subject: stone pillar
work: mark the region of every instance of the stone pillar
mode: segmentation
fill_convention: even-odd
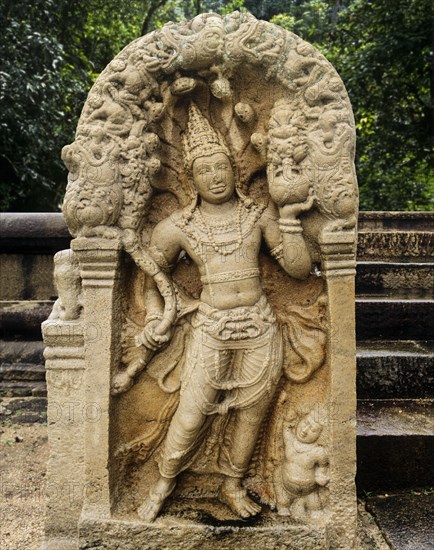
[[[328,358],[330,369],[329,396],[329,412],[328,417],[330,440],[329,454],[330,458],[330,504],[331,514],[329,526],[330,547],[336,550],[348,550],[354,547],[356,530],[357,512],[355,483],[356,463],[356,360],[355,335],[355,232],[323,233],[320,243],[322,258],[322,269],[325,277],[328,297],[328,320],[330,328],[328,338]]]
[[[113,364],[119,357],[121,318],[121,309],[119,285],[119,261],[121,246],[119,240],[98,238],[78,238],[70,243],[79,260],[83,292],[83,311],[86,330],[85,345],[85,353],[86,369],[84,379],[84,392],[86,404],[94,419],[85,423],[84,443],[85,447],[85,470],[86,488],[83,505],[82,518],[109,518],[111,505],[110,492],[110,470],[109,466],[110,456],[110,386]]]
[[[84,357],[83,327],[80,321],[63,321],[55,319],[45,321],[42,326],[43,337],[46,345],[45,351],[48,398],[48,432],[50,448],[50,454],[47,466],[47,508],[45,530],[45,539],[42,550],[77,550],[77,525],[82,506],[84,490],[84,427],[86,411],[83,391]]]

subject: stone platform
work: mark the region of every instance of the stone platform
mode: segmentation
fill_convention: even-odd
[[[213,550],[232,550],[238,548],[261,548],[261,550],[273,550],[277,549],[288,550],[324,550],[329,548],[326,530],[303,526],[291,525],[290,520],[274,517],[269,513],[250,525],[241,526],[241,521],[226,522],[226,525],[218,525],[209,515],[207,521],[181,518],[168,515],[162,517],[152,524],[146,524],[139,521],[82,519],[79,526],[80,541],[79,550],[116,550],[122,547],[122,550],[157,549],[167,548]]]

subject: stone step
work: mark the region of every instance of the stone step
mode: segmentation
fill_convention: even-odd
[[[45,368],[44,364],[24,363],[2,363],[0,366],[0,384],[5,381],[45,381]]]
[[[434,400],[359,400],[357,415],[357,451],[358,455],[357,476],[357,486],[360,493],[383,489],[388,490],[422,486],[432,486],[434,482],[434,470],[432,463],[434,448]],[[28,397],[18,398],[0,397],[0,420],[7,418],[13,423],[43,421],[46,414],[46,401],[40,397]]]
[[[411,232],[416,231],[434,231],[434,212],[430,211],[359,211],[358,226],[359,231],[364,231],[373,230],[377,231],[381,230],[386,231],[407,231]]]
[[[379,230],[363,230],[358,232],[357,257],[357,261],[385,261],[389,260],[420,261],[421,258],[432,258],[434,254],[434,232],[432,227],[431,230],[414,231],[406,230],[393,230],[389,231]]]
[[[409,398],[427,398],[434,395],[434,341],[383,341],[372,340],[357,343],[357,389],[359,398],[366,399]],[[0,341],[0,386],[3,381],[45,381],[45,371],[43,353],[44,342],[36,341]]]
[[[420,486],[431,486],[434,482],[434,469],[431,464],[434,453],[434,401],[430,399],[408,400],[391,399],[389,400],[362,400],[358,401],[357,422],[357,484],[359,491],[368,491],[382,489],[390,489]]]
[[[357,394],[360,399],[416,398],[428,398],[434,396],[434,341],[374,341],[357,342]]]
[[[4,301],[0,302],[0,334],[3,339],[13,340],[25,338],[37,340],[42,340],[41,323],[46,320],[51,312],[53,305],[53,301],[32,301]]]
[[[8,381],[2,380],[0,384],[0,396],[13,397],[27,397],[31,396],[36,397],[43,397],[47,395],[47,390],[45,381]]]
[[[44,344],[41,340],[34,340],[30,341],[26,340],[19,340],[15,341],[11,340],[0,340],[0,364],[28,363],[37,364],[43,364],[44,360],[43,356]]]
[[[391,549],[402,550],[433,550],[434,488],[421,488],[413,487],[407,490],[383,494],[371,495],[366,495],[366,509],[375,518],[375,522],[389,543]]]
[[[69,248],[71,237],[67,228],[62,213],[54,213],[44,212],[42,213],[0,213],[0,253],[10,253],[15,254],[18,252],[22,253],[37,254],[53,254],[65,248]]]
[[[433,339],[434,300],[431,296],[415,297],[414,293],[409,292],[398,295],[394,294],[363,295],[356,297],[356,329],[358,341],[369,340],[429,340]]]
[[[373,292],[384,292],[396,290],[409,289],[417,290],[421,294],[425,293],[432,294],[434,287],[434,264],[432,261],[420,262],[375,262],[361,261],[357,263],[356,286],[356,295]]]
[[[43,355],[43,351],[44,345],[42,341],[0,341],[0,395],[7,395],[13,397],[40,395],[46,395],[45,376],[45,367]]]
[[[434,316],[434,299],[430,293],[401,290],[398,294],[396,292],[363,294],[356,297],[356,312],[357,340],[381,339],[386,340],[425,340],[432,339],[432,320]],[[0,334],[3,339],[26,339],[42,340],[40,324],[47,319],[52,309],[53,301],[29,301],[11,302],[0,302]]]

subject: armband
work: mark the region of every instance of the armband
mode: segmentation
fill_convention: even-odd
[[[151,246],[150,248],[149,246],[148,252],[152,258],[163,271],[169,271],[174,267],[173,264],[169,264],[166,259],[163,253],[155,246]]]

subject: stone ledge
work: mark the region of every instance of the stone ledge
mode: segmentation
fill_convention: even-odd
[[[219,525],[207,524],[176,518],[163,517],[151,524],[133,520],[99,519],[82,519],[79,525],[80,550],[92,549],[97,550],[141,550],[145,548],[149,550],[166,548],[212,550],[232,550],[236,548],[253,548],[257,546],[263,550],[285,549],[290,550],[327,550],[329,546],[325,529],[294,525],[288,520],[274,516],[270,513],[265,515],[253,526],[240,526],[241,521],[235,521],[236,525]]]
[[[380,341],[372,340],[357,343],[357,394],[360,399],[430,398],[434,393],[434,341]]]
[[[360,261],[357,263],[356,286],[358,293],[364,292],[364,293],[389,290],[411,289],[424,290],[432,293],[434,288],[434,264],[429,257],[426,261],[416,262],[378,262]]]
[[[387,230],[424,230],[433,231],[434,223],[434,212],[426,211],[360,211],[358,219],[358,230],[365,230],[380,229]]]
[[[356,484],[359,491],[386,490],[419,486],[429,486],[434,484],[434,473],[430,466],[434,450],[434,435],[433,400],[364,400],[358,402],[357,472]]]
[[[434,233],[432,229],[430,231],[400,230],[387,231],[381,230],[366,230],[358,232],[357,259],[367,261],[389,261],[393,260],[418,261],[422,258],[431,258],[434,252]]]
[[[428,340],[432,332],[432,321],[434,314],[434,299],[427,297],[416,298],[410,293],[398,297],[395,292],[392,296],[385,294],[356,296],[356,323],[357,341],[372,340],[386,340],[390,341],[401,340]]]

